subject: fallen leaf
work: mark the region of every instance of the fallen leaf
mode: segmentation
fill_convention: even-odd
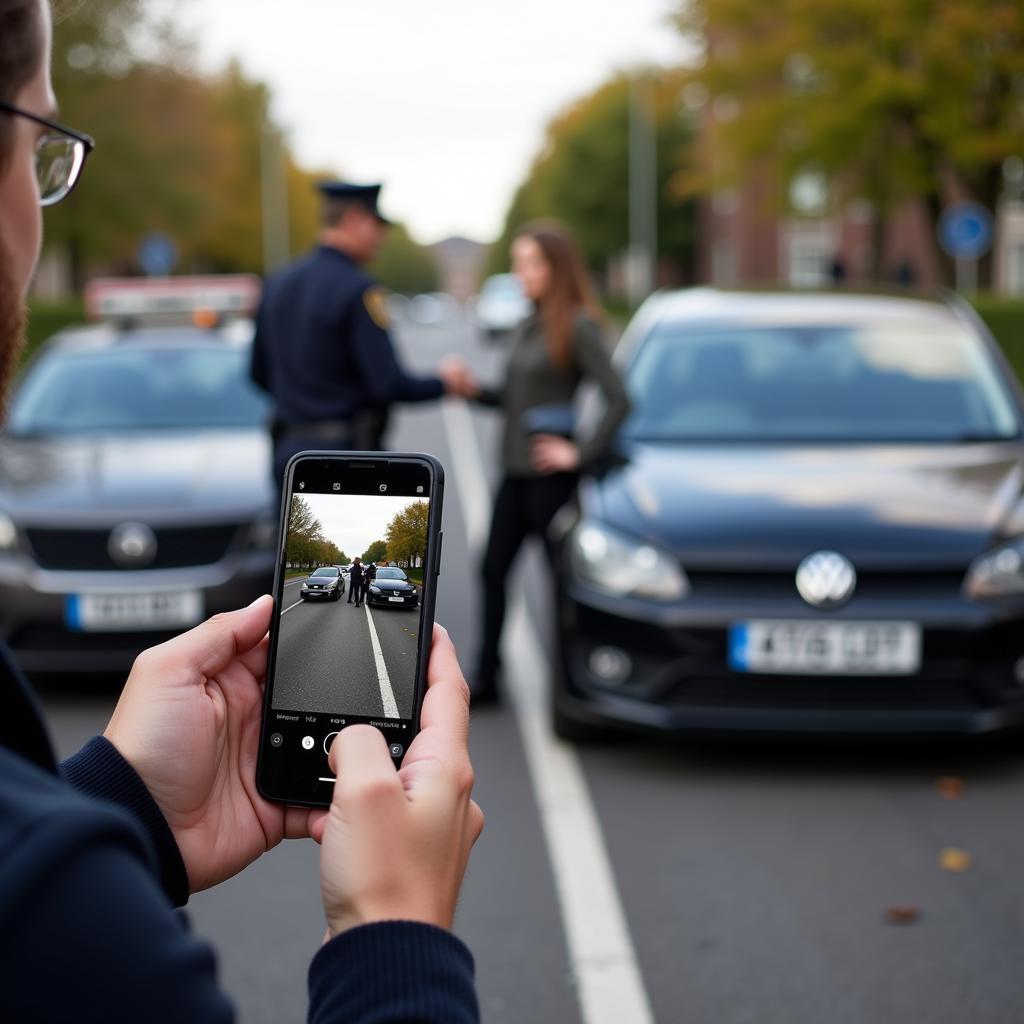
[[[884,919],[887,924],[898,925],[908,925],[917,923],[920,918],[920,910],[917,906],[910,904],[894,904],[886,908]]]
[[[960,778],[951,776],[947,776],[939,779],[936,785],[937,790],[941,796],[947,799],[957,799],[962,796],[964,788],[964,781]]]
[[[973,861],[972,855],[968,852],[955,847],[946,847],[940,852],[939,861],[940,867],[945,870],[955,872],[965,872],[971,868]]]

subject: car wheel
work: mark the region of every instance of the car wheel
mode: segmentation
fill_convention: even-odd
[[[341,591],[336,588],[332,594],[332,600],[336,602],[341,596]]]

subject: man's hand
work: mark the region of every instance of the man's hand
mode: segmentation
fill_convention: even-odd
[[[439,365],[438,373],[444,384],[446,395],[467,398],[475,397],[479,389],[479,385],[467,363],[460,356],[446,356]]]
[[[558,472],[572,472],[579,468],[580,459],[578,447],[572,442],[559,436],[540,434],[533,439],[531,447],[531,460],[535,469],[546,475]]]
[[[400,771],[394,769],[383,734],[370,726],[348,726],[333,740],[329,762],[337,777],[332,804],[325,818],[317,816],[313,824],[314,837],[321,838],[321,889],[330,937],[361,924],[397,919],[419,921],[450,929],[469,854],[483,827],[483,814],[471,797],[474,776],[468,753],[469,692],[447,632],[435,625],[426,694],[421,712],[421,730],[411,744]]]
[[[142,653],[137,659],[104,735],[136,770],[166,818],[184,860],[192,893],[232,876],[284,838],[308,837],[311,811],[269,803],[256,792],[255,774],[267,652],[266,636],[273,608],[272,598],[264,596],[245,609],[216,616],[183,635]]]

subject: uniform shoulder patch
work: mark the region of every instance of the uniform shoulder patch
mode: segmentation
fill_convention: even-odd
[[[387,330],[391,324],[387,306],[387,293],[385,289],[379,286],[372,286],[363,293],[363,300],[365,307],[371,318],[380,328]]]

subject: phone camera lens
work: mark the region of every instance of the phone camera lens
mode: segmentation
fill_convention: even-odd
[[[383,493],[387,491],[387,485],[385,484],[380,484],[379,487],[380,492]]]

